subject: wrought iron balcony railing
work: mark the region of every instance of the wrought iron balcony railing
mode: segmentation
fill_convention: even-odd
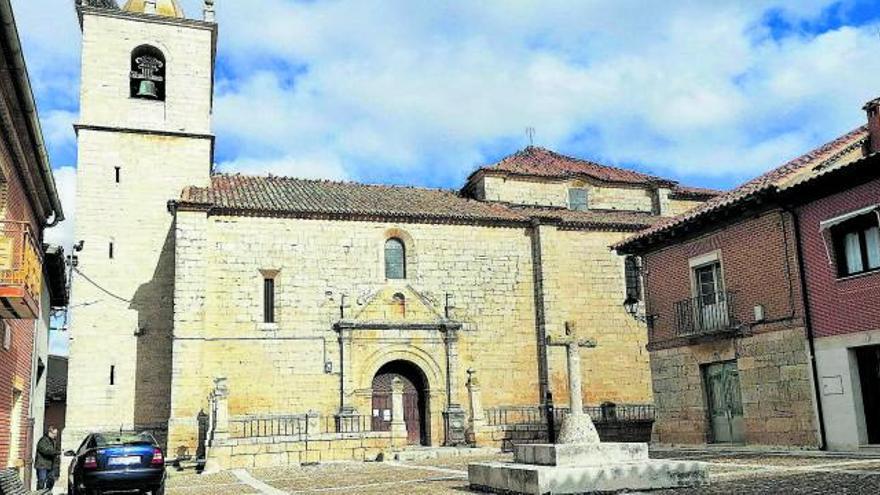
[[[38,248],[37,242],[28,222],[8,221],[0,221],[0,278],[0,317],[16,319],[33,319],[39,317],[39,310],[42,279],[42,250]]]
[[[707,335],[734,331],[739,326],[735,316],[736,293],[729,291],[722,291],[680,301],[675,304],[675,314],[676,336],[683,337]]]

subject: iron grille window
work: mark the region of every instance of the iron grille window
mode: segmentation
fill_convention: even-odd
[[[833,227],[832,233],[837,261],[838,276],[842,277],[854,275],[880,269],[880,228],[875,213],[861,216],[837,226]]]
[[[580,188],[569,189],[569,206],[571,210],[578,211],[586,211],[588,208],[588,203],[587,190]]]
[[[626,301],[632,303],[639,302],[642,298],[640,264],[638,258],[635,256],[626,256],[625,262]]]
[[[270,278],[264,278],[264,323],[275,323],[275,288],[274,279]]]
[[[402,241],[396,238],[391,238],[386,241],[385,246],[385,271],[386,279],[406,279],[405,247]]]

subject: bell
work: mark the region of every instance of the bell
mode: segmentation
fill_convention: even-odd
[[[155,81],[145,80],[140,81],[139,89],[137,95],[139,97],[154,98],[158,98],[157,87]]]

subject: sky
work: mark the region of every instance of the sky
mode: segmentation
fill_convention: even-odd
[[[337,179],[458,189],[472,169],[493,162],[530,144],[525,129],[535,128],[534,144],[572,155],[668,177],[689,185],[728,189],[865,123],[863,104],[880,93],[880,3],[875,0],[705,0],[681,1],[469,0],[436,2],[425,0],[216,0],[219,37],[214,126],[217,137],[216,167],[218,171]],[[72,125],[78,114],[80,35],[73,0],[12,0],[53,167],[69,221],[47,234],[50,241],[69,246],[73,239],[76,145]],[[188,17],[201,18],[202,0],[181,0]]]

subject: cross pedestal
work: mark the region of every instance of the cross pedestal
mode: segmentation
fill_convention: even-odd
[[[559,338],[547,337],[547,346],[565,346],[567,354],[570,409],[569,414],[564,417],[557,440],[559,444],[587,443],[594,444],[600,442],[598,434],[590,416],[583,410],[582,387],[582,378],[580,362],[580,348],[595,348],[597,344],[594,339],[580,339],[574,335],[571,327],[566,325],[566,336]]]
[[[602,443],[590,416],[583,411],[580,348],[596,348],[596,341],[576,337],[572,324],[567,323],[565,336],[558,338],[548,338],[546,344],[550,346],[565,346],[567,351],[570,401],[570,412],[563,420],[557,444],[515,444],[514,462],[474,463],[468,465],[468,478],[471,489],[501,493],[528,494],[573,494],[661,489],[703,485],[709,483],[706,463],[649,459],[648,446],[644,443]]]

